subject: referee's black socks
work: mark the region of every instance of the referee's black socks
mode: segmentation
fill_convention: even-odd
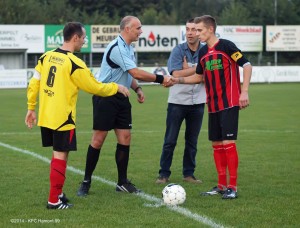
[[[129,145],[125,145],[117,144],[116,150],[115,157],[116,162],[118,171],[118,185],[122,185],[127,182],[127,170],[129,158],[129,153],[130,147]]]
[[[89,181],[91,181],[91,177],[96,167],[97,163],[99,159],[100,151],[100,149],[96,149],[89,145],[86,158],[86,164],[84,180]]]

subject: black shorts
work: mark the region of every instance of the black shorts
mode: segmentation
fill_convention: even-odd
[[[43,127],[41,127],[41,131],[42,143],[43,147],[48,147],[53,146],[53,150],[56,151],[63,152],[76,151],[77,149],[76,131],[75,129],[64,131],[58,131]]]
[[[132,129],[132,124],[131,105],[129,101],[129,98],[120,93],[116,93],[118,94],[112,96],[106,97],[93,96],[93,129],[95,130],[108,131],[114,129]]]
[[[238,128],[239,108],[240,107],[236,106],[219,112],[213,113],[209,113],[209,121],[208,125],[209,133],[209,140],[212,141],[237,140]]]

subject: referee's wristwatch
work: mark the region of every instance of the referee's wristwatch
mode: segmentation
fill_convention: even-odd
[[[137,94],[139,88],[140,89],[142,90],[143,89],[139,86],[134,89],[134,90]]]

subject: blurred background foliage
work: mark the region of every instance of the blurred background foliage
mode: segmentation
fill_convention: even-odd
[[[143,25],[184,25],[187,19],[206,14],[211,15],[215,17],[219,25],[260,25],[265,27],[267,25],[300,25],[300,0],[194,0],[125,0],[24,0],[0,0],[0,24],[64,24],[68,21],[78,21],[88,25],[100,25],[98,24],[116,25],[120,23],[121,18],[127,15],[137,16],[141,21]],[[263,51],[258,57],[258,53],[247,53],[248,58],[253,64],[264,65],[273,65],[273,52],[265,52],[265,46]],[[294,65],[300,63],[300,59],[299,52],[278,52],[278,65]],[[151,53],[143,54],[141,53],[138,58],[145,63],[153,64],[151,60],[155,59],[159,62],[164,65],[168,57],[169,53]]]

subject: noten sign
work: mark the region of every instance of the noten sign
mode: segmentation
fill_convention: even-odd
[[[180,35],[180,31],[179,26],[158,26],[146,25],[142,27],[142,31],[143,31],[135,45],[137,51],[142,52],[170,52],[173,48],[179,44]]]
[[[178,44],[178,38],[176,37],[170,38],[166,37],[162,37],[158,34],[156,35],[151,31],[148,37],[146,38],[147,37],[140,38],[138,43],[139,45],[144,47],[149,46],[153,47],[155,46],[160,47],[164,47],[173,46]]]

